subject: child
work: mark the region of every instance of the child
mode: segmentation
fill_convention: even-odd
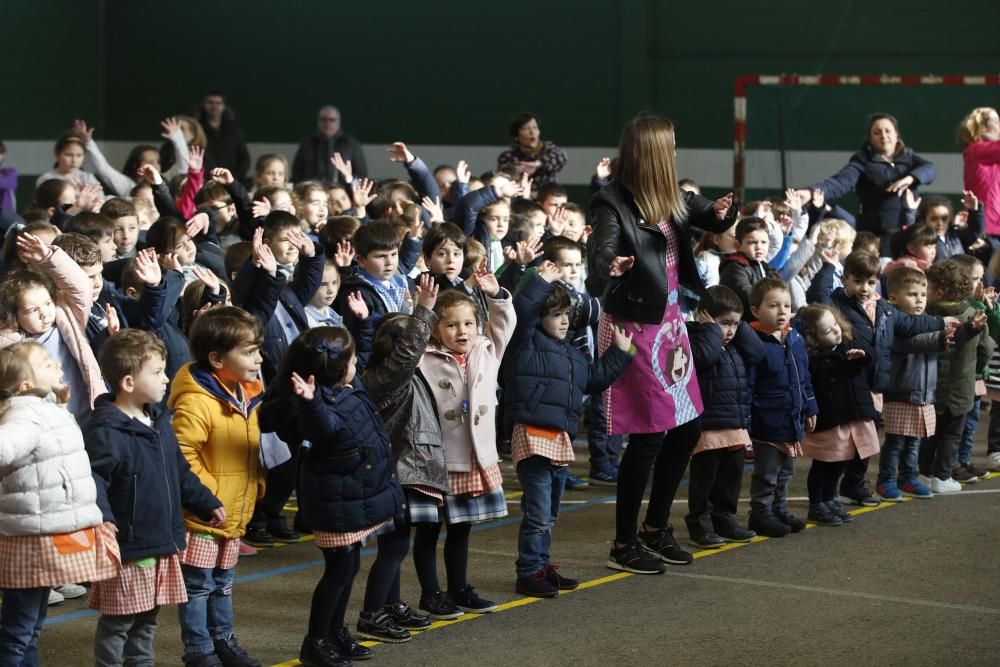
[[[523,514],[519,531],[516,592],[535,597],[556,597],[560,591],[577,589],[578,581],[559,574],[550,560],[552,528],[557,517],[569,464],[575,460],[572,443],[579,425],[584,395],[603,391],[621,374],[631,361],[632,336],[614,328],[614,343],[598,363],[591,365],[581,351],[568,340],[571,304],[565,288],[553,284],[561,272],[550,260],[525,277],[514,301],[517,322],[505,367],[504,416],[505,428],[512,431],[512,458],[523,492],[521,504]]]
[[[737,252],[739,248],[735,233],[736,225],[735,225],[724,232],[717,234],[709,232],[704,233],[694,249],[695,259],[699,274],[706,287],[720,285],[720,267],[723,257]]]
[[[817,225],[818,229],[817,241],[820,246],[816,248],[815,259],[822,262],[821,267],[810,280],[806,294],[807,301],[811,303],[829,303],[829,295],[833,290],[843,286],[843,262],[852,251],[856,234],[855,230],[842,220],[827,219]]]
[[[328,211],[331,216],[347,215],[351,214],[353,210],[353,204],[351,200],[350,195],[346,187],[340,184],[335,184],[328,187],[326,190],[328,201]]]
[[[333,309],[333,304],[341,287],[341,279],[338,266],[334,260],[324,258],[322,279],[317,290],[305,308],[309,328],[320,326],[342,326],[343,320],[342,316]]]
[[[113,227],[113,240],[116,252],[116,259],[135,257],[139,240],[139,224],[135,206],[131,201],[120,198],[113,198],[106,201],[101,208],[101,215],[105,216],[111,220]]]
[[[738,251],[725,256],[720,264],[719,284],[727,286],[739,295],[743,304],[744,318],[749,320],[751,316],[750,292],[753,285],[764,278],[778,279],[778,274],[771,268],[766,259],[770,245],[767,222],[757,217],[747,217],[739,221],[736,226],[735,236],[738,247]]]
[[[756,536],[754,532],[741,528],[736,515],[742,480],[745,447],[751,443],[749,432],[751,407],[749,373],[764,357],[763,343],[746,322],[742,321],[742,302],[732,290],[723,286],[710,287],[699,303],[698,322],[687,324],[699,384],[706,407],[700,417],[702,432],[691,458],[688,495],[689,513],[685,518],[691,543],[700,548],[717,548],[728,542],[748,542]]]
[[[217,526],[185,511],[186,546],[180,556],[188,602],[181,605],[179,611],[185,665],[211,665],[213,653],[225,664],[257,665],[238,644],[233,627],[232,589],[240,539],[250,518],[263,481],[260,462],[260,433],[256,412],[264,387],[259,379],[263,331],[260,322],[245,311],[230,305],[204,311],[194,322],[189,335],[193,362],[182,367],[172,384],[168,407],[174,410],[173,425],[182,453],[193,471],[221,502],[227,519]]]
[[[62,368],[38,343],[20,343],[0,350],[0,499],[4,509],[0,516],[0,588],[4,600],[0,612],[0,662],[9,665],[38,665],[38,641],[47,610],[50,588],[72,581],[101,581],[116,575],[119,558],[112,525],[102,525],[102,514],[96,503],[96,491],[81,432],[63,404],[67,390],[62,380]]]
[[[940,195],[926,195],[921,198],[916,214],[917,224],[927,225],[936,235],[936,261],[944,261],[953,257],[964,255],[971,247],[982,233],[983,227],[983,212],[977,197],[970,190],[964,190],[962,200],[965,210],[956,216],[950,199]],[[959,216],[964,216],[966,223],[964,227],[960,229],[957,224]]]
[[[313,181],[306,181],[295,185],[293,193],[293,200],[297,217],[302,221],[305,231],[314,235],[327,223],[329,203],[326,192],[320,183]]]
[[[440,320],[432,331],[433,343],[420,360],[419,368],[432,391],[441,425],[443,443],[446,455],[450,490],[440,511],[433,501],[410,510],[423,512],[433,523],[418,525],[413,543],[414,559],[422,591],[419,609],[433,618],[453,618],[463,612],[486,613],[497,609],[493,602],[480,598],[466,581],[470,524],[507,515],[496,445],[495,413],[497,376],[502,358],[516,323],[510,295],[502,290],[492,274],[484,273],[477,278],[478,286],[490,299],[489,315],[483,334],[479,335],[480,313],[470,298],[454,290],[439,295],[434,311]],[[436,570],[436,546],[443,521],[449,525],[444,549],[448,581],[448,593],[441,592]]]
[[[798,316],[809,352],[809,371],[819,411],[814,430],[804,435],[803,452],[813,459],[807,481],[809,500],[808,520],[822,526],[839,526],[852,520],[836,499],[838,484],[847,462],[858,456],[864,460],[878,453],[878,436],[874,420],[877,416],[863,366],[872,362],[867,352],[850,343],[851,328],[841,314],[828,305],[813,304],[800,311]]]
[[[93,240],[98,246],[101,252],[101,261],[106,263],[116,260],[116,245],[114,239],[114,226],[111,220],[106,215],[84,211],[70,219],[63,229],[67,233],[73,232],[81,234]]]
[[[954,333],[937,331],[916,335],[910,338],[898,338],[894,341],[891,353],[891,386],[885,391],[882,418],[886,435],[880,458],[876,490],[880,499],[890,502],[901,502],[904,496],[929,499],[933,494],[930,489],[917,480],[918,472],[917,461],[920,439],[932,437],[935,433],[936,417],[934,404],[938,373],[938,355],[949,344],[954,344]],[[927,304],[927,279],[923,272],[915,268],[902,267],[893,272],[887,281],[888,302],[902,312],[912,316],[922,315]]]
[[[288,168],[287,159],[284,155],[272,153],[260,155],[256,161],[254,182],[257,188],[270,187],[284,187],[286,184],[286,176],[288,172]]]
[[[465,236],[460,228],[450,222],[431,227],[423,239],[422,252],[429,274],[433,276],[441,290],[457,289],[471,298],[484,315],[488,312],[486,298],[478,288],[476,281],[478,264],[471,262],[474,266],[466,266],[471,244],[478,244],[475,240]]]
[[[18,240],[18,248],[27,263],[41,271],[44,275],[30,271],[20,271],[7,278],[0,286],[0,309],[7,314],[7,323],[0,331],[0,348],[25,340],[32,340],[41,344],[49,355],[63,366],[70,392],[67,408],[81,424],[89,414],[97,397],[104,392],[104,382],[95,356],[86,336],[86,328],[93,301],[93,289],[87,276],[61,248],[47,246],[41,239],[30,234],[23,234]],[[46,275],[60,288],[58,295]]]
[[[754,449],[754,470],[751,483],[751,506],[749,528],[764,536],[780,538],[803,529],[806,523],[789,513],[786,507],[788,485],[794,473],[796,459],[802,455],[801,441],[806,431],[811,432],[815,427],[818,410],[810,379],[806,346],[801,336],[790,326],[791,318],[790,291],[785,283],[777,279],[765,278],[756,283],[751,290],[749,300],[755,321],[752,325],[764,345],[764,359],[749,372],[752,397],[750,434]]]
[[[299,504],[305,523],[313,530],[316,544],[322,550],[326,567],[312,598],[308,630],[299,657],[307,665],[336,665],[338,650],[353,649],[355,644],[343,623],[353,580],[360,566],[360,550],[370,537],[393,530],[394,520],[403,523],[403,492],[395,478],[391,446],[384,425],[367,393],[350,385],[355,376],[356,355],[353,341],[343,328],[321,327],[304,332],[289,349],[278,378],[278,391],[291,390],[298,398],[297,405],[299,433],[311,443],[299,485]],[[396,625],[379,603],[376,611],[362,611],[357,627],[360,634],[385,642],[409,641],[410,633]],[[402,554],[392,554],[388,567],[374,568],[370,577],[381,577],[385,594],[393,582],[406,548]],[[363,650],[351,657],[368,657]]]
[[[938,240],[936,233],[928,225],[920,223],[895,233],[891,241],[893,260],[886,264],[884,271],[886,277],[890,276],[893,271],[900,267],[908,267],[925,271],[936,259]]]
[[[101,612],[95,639],[95,660],[97,665],[118,665],[126,654],[129,661],[154,662],[153,640],[160,606],[188,602],[178,552],[186,547],[181,505],[213,526],[221,525],[227,516],[219,501],[191,470],[180,451],[168,413],[154,409],[165,396],[169,380],[165,373],[166,351],[162,342],[150,332],[128,328],[107,340],[100,357],[102,371],[113,392],[100,398],[83,432],[97,489],[97,501],[106,521],[116,526],[123,567],[116,578],[94,584],[88,606]]]
[[[563,205],[559,211],[555,214],[557,218],[562,218],[564,224],[558,235],[586,244],[590,232],[590,228],[587,224],[586,219],[586,213],[582,207],[572,202]]]
[[[986,329],[986,316],[968,304],[966,300],[974,294],[972,278],[952,259],[930,267],[927,272],[928,292],[928,313],[956,318],[965,325],[956,336],[956,346],[940,354],[938,366],[938,382],[935,399],[936,423],[935,435],[921,441],[918,462],[922,477],[920,481],[934,493],[953,493],[961,490],[961,484],[952,478],[954,463],[963,432],[967,413],[972,409],[975,398],[975,379],[985,368],[996,345]]]

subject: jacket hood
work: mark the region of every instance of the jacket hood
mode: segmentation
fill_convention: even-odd
[[[202,393],[228,404],[239,411],[243,411],[243,406],[239,404],[234,395],[227,390],[210,370],[201,367],[195,363],[188,363],[180,369],[172,384],[168,407],[174,408],[178,397],[186,393]],[[247,412],[251,412],[261,401],[263,397],[263,384],[259,379],[251,382],[241,382],[241,387],[248,401]]]
[[[750,266],[750,260],[744,254],[737,252],[726,254],[721,256],[722,262],[734,262],[743,266]]]
[[[135,434],[150,433],[150,428],[141,422],[127,415],[114,405],[114,396],[110,393],[102,395],[95,400],[95,406],[90,416],[90,423],[96,426],[105,426]],[[172,410],[167,410],[155,405],[149,405],[146,410],[155,426],[172,415]]]

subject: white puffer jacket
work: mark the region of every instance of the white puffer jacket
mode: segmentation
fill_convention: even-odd
[[[0,536],[45,535],[70,532],[102,524],[102,514],[96,504],[96,489],[81,432],[71,414],[64,408],[48,400],[32,396],[19,396],[11,399],[0,408]]]

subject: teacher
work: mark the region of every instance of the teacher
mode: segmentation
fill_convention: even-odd
[[[521,112],[512,120],[510,127],[510,134],[513,140],[513,145],[498,156],[498,169],[512,167],[519,173],[526,173],[531,177],[534,190],[548,183],[556,182],[558,173],[564,168],[567,162],[567,157],[564,151],[551,141],[542,141],[540,133],[540,122],[535,114],[528,112]]]
[[[852,190],[856,192],[860,205],[857,226],[858,231],[868,231],[881,237],[881,255],[889,256],[889,236],[908,222],[907,209],[902,198],[908,189],[916,196],[918,186],[932,183],[937,174],[934,164],[916,154],[913,150],[905,146],[900,135],[897,119],[886,113],[875,113],[868,117],[867,137],[860,150],[853,154],[847,165],[834,175],[798,192],[809,198],[814,190],[821,190],[827,202],[837,199]]]
[[[598,347],[601,354],[610,346],[613,326],[632,334],[637,356],[627,370],[604,394],[610,434],[631,434],[621,463],[617,488],[616,535],[607,564],[610,568],[641,574],[662,574],[662,563],[690,564],[692,557],[677,545],[668,521],[671,504],[701,431],[698,418],[703,408],[680,302],[682,292],[705,293],[693,257],[689,223],[718,234],[734,225],[736,214],[731,193],[714,202],[679,188],[675,161],[676,145],[672,122],[659,116],[643,115],[632,120],[623,130],[611,182],[594,195],[591,205],[592,232],[588,254],[588,291],[604,298],[598,333]],[[651,468],[654,472],[649,505],[642,531],[637,531],[638,515]]]

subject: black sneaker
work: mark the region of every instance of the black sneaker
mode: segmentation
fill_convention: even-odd
[[[750,542],[757,537],[757,533],[752,530],[746,530],[734,523],[725,527],[716,528],[716,534],[728,543],[746,543]]]
[[[357,627],[358,634],[364,637],[378,641],[389,643],[403,643],[412,639],[409,631],[399,627],[385,611],[381,609],[375,612],[360,612]]]
[[[823,503],[811,504],[807,516],[808,521],[820,526],[838,527],[843,525],[843,521]]]
[[[285,518],[283,516],[267,525],[267,530],[277,542],[288,543],[296,543],[300,541],[302,534],[294,530],[288,528]]]
[[[385,606],[384,609],[390,616],[397,625],[403,628],[420,630],[425,629],[431,626],[432,622],[429,617],[417,613],[404,602],[400,601],[397,603]]]
[[[569,578],[558,574],[559,566],[550,563],[545,566],[547,580],[553,585],[560,590],[575,590],[579,585],[579,581],[575,579]]]
[[[369,647],[361,645],[351,634],[346,626],[342,626],[330,639],[336,650],[343,658],[357,660],[366,660],[372,658],[373,652]]]
[[[772,509],[775,518],[789,527],[791,533],[798,533],[805,529],[806,525],[806,522],[783,509]]]
[[[620,547],[612,546],[606,565],[610,568],[638,574],[663,574],[665,569],[658,558],[654,557],[637,543],[630,543]]]
[[[275,537],[267,530],[263,528],[254,528],[248,527],[243,540],[255,547],[270,547],[276,544]]]
[[[185,667],[222,667],[223,664],[217,655],[213,652],[209,653],[182,655],[182,661]]]
[[[300,649],[299,659],[302,665],[309,667],[348,667],[352,665],[351,661],[339,654],[334,643],[326,639],[315,639],[306,637]]]
[[[213,641],[216,655],[218,656],[224,667],[263,667],[262,663],[250,657],[238,644],[236,637],[234,636],[227,639],[217,639]]]
[[[881,500],[870,491],[868,484],[865,482],[859,487],[854,489],[850,489],[842,487],[839,496],[835,499],[839,502],[846,505],[856,505],[868,507],[876,507],[881,504]]]
[[[681,565],[690,564],[693,560],[692,554],[682,550],[674,538],[672,526],[652,531],[639,531],[638,535],[640,543],[644,549],[662,561],[670,564]]]
[[[559,595],[559,589],[547,577],[547,569],[544,567],[533,574],[525,576],[519,576],[516,581],[515,589],[517,593],[531,597],[544,598],[553,598]]]
[[[463,613],[451,600],[447,594],[442,591],[437,591],[430,594],[422,594],[418,607],[419,611],[428,615],[431,619],[442,620],[449,620],[461,617]]]
[[[835,499],[824,503],[832,513],[839,517],[844,524],[851,523],[853,520],[853,516],[845,510],[840,502]]]
[[[454,593],[449,592],[449,596],[456,607],[464,612],[481,614],[496,611],[497,605],[493,602],[479,597],[475,592],[471,585],[466,585],[464,588]]]
[[[726,540],[714,532],[693,532],[689,534],[690,543],[694,546],[703,549],[714,549],[722,547],[726,544]]]
[[[756,514],[751,513],[749,521],[749,528],[754,531],[759,535],[772,538],[782,538],[786,536],[791,532],[790,527],[776,518],[773,513],[769,511]]]

